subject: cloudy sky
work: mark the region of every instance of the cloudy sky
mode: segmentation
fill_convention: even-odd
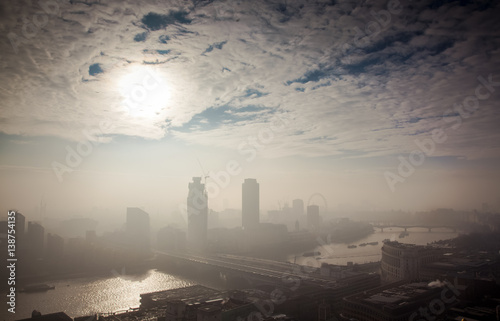
[[[208,175],[210,206],[217,210],[241,207],[241,182],[250,176],[260,182],[262,209],[276,209],[278,205],[299,197],[307,202],[315,192],[325,196],[329,208],[400,209],[410,210],[449,207],[468,209],[479,208],[484,201],[500,209],[500,5],[499,1],[324,0],[182,1],[76,1],[48,0],[44,1],[3,1],[0,7],[0,111],[0,166],[2,211],[14,207],[35,218],[37,206],[43,197],[49,212],[80,216],[94,208],[124,211],[126,206],[139,206],[152,213],[166,216],[185,200],[190,177]]]

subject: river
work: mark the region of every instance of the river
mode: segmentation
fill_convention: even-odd
[[[321,252],[321,254],[315,258],[318,266],[323,262],[331,264],[345,265],[349,262],[361,264],[364,263],[381,261],[381,249],[384,239],[395,240],[402,243],[406,243],[422,245],[436,241],[455,238],[459,234],[446,229],[433,229],[431,233],[426,229],[416,228],[412,228],[408,231],[409,235],[403,238],[399,238],[399,235],[403,229],[397,228],[386,228],[383,232],[377,231],[359,240],[349,243],[330,243],[326,238],[321,241],[318,241],[318,245],[309,251]],[[287,255],[287,261],[305,265],[311,265],[311,258],[303,257],[303,252]],[[378,241],[378,245],[367,245],[362,248],[359,244]],[[348,248],[347,245],[358,245],[357,248]]]
[[[0,312],[0,320],[15,320],[30,317],[33,309],[37,309],[43,314],[64,311],[71,317],[81,316],[98,313],[116,312],[140,305],[140,294],[144,293],[177,288],[196,284],[190,280],[155,270],[149,270],[147,273],[133,276],[129,275],[124,271],[111,271],[108,277],[91,277],[56,280],[48,283],[55,286],[55,289],[40,293],[17,293],[16,300],[16,315],[8,313],[6,303]],[[382,241],[386,239],[396,240],[400,242],[424,245],[437,240],[455,238],[458,234],[445,229],[429,232],[425,229],[411,229],[408,236],[399,239],[400,228],[384,229],[384,232],[377,231],[355,242],[344,244],[329,243],[325,240],[310,251],[321,251],[321,256],[314,258],[307,258],[302,256],[303,252],[279,258],[300,264],[308,264],[313,260],[318,266],[323,262],[344,265],[348,262],[361,263],[380,261]],[[378,244],[348,249],[347,244],[359,244],[368,242],[379,242]]]
[[[4,303],[0,315],[0,320],[15,320],[31,317],[31,312],[35,309],[45,314],[63,311],[71,317],[83,316],[96,313],[116,312],[140,305],[140,294],[144,293],[189,286],[195,282],[155,270],[150,270],[143,274],[134,276],[128,275],[125,270],[119,271],[112,270],[108,277],[90,277],[70,279],[65,279],[47,282],[50,285],[54,285],[55,289],[46,292],[30,293],[16,293],[16,311],[15,315],[6,311],[8,306]]]

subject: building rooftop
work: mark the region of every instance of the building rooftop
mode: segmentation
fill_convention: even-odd
[[[145,301],[149,301],[147,305],[157,305],[161,303],[168,302],[179,301],[189,305],[194,304],[210,301],[216,299],[221,299],[226,297],[226,293],[206,287],[199,285],[194,285],[187,287],[161,291],[141,294],[141,304],[145,302]]]
[[[387,309],[391,310],[400,308],[404,306],[432,296],[443,289],[439,287],[432,287],[426,282],[420,282],[416,283],[412,283],[391,287],[385,287],[363,292],[350,297],[351,300],[364,302],[365,304],[379,306],[383,309]]]
[[[72,318],[67,315],[66,313],[62,312],[58,312],[56,313],[46,314],[44,315],[34,316],[31,318],[21,319],[17,321],[20,321],[68,321],[72,321]]]
[[[386,241],[385,240],[384,245],[388,245],[394,247],[400,248],[403,249],[440,249],[443,247],[439,245],[419,245],[415,244],[401,243],[397,241]]]

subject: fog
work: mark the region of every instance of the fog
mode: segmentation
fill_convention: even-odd
[[[78,320],[279,320],[300,321],[462,319],[498,320],[500,199],[500,44],[499,3],[494,1],[347,1],[225,0],[52,1],[0,3],[0,231],[1,259],[6,266],[0,273],[1,292],[7,304],[1,309],[0,320]]]

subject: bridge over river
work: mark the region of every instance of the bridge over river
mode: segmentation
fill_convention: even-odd
[[[454,231],[452,232],[456,232],[458,228],[457,226],[449,225],[433,225],[417,224],[413,225],[409,224],[389,223],[370,223],[374,228],[378,228],[383,232],[385,227],[386,228],[400,228],[405,230],[403,231],[407,231],[408,229],[415,228],[421,228],[426,229],[430,232],[432,232],[432,229],[448,229]]]
[[[227,282],[228,287],[251,287],[267,285],[292,285],[297,283],[321,286],[333,279],[321,275],[318,267],[306,266],[295,264],[288,262],[282,262],[250,257],[223,254],[211,255],[203,255],[166,252],[154,250],[160,263],[167,267],[173,268],[181,272],[190,273],[213,278],[219,278]],[[315,258],[310,258],[312,265],[317,264]]]

